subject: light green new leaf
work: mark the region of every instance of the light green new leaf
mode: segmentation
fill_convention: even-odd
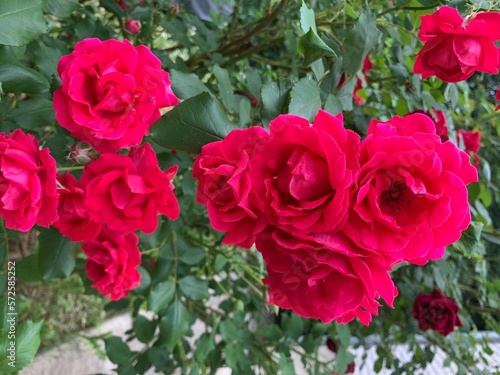
[[[44,1],[40,0],[0,0],[0,44],[15,46],[19,46],[27,44],[46,31],[47,27],[43,14]]]

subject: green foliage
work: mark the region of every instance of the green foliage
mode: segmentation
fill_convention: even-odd
[[[15,1],[1,0],[0,3],[0,44],[15,46],[19,46],[27,44],[46,31],[47,26],[42,12],[44,4],[42,0],[19,0]]]

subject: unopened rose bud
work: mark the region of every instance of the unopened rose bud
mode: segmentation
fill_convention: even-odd
[[[124,9],[128,8],[128,5],[122,0],[118,0],[116,1],[118,5],[118,7],[119,5],[121,9],[126,10]]]
[[[125,29],[130,33],[134,35],[138,34],[139,33],[141,29],[141,25],[140,22],[132,19],[128,19],[125,23]]]
[[[338,347],[336,343],[330,338],[328,338],[326,342],[326,344],[329,350],[334,353],[337,353],[338,349]]]
[[[85,165],[89,163],[97,156],[95,150],[89,145],[83,142],[78,142],[72,145],[70,153],[67,158],[73,161],[79,165]]]

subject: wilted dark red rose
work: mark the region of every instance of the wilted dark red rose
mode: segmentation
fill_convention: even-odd
[[[141,256],[138,246],[138,237],[134,234],[124,234],[110,230],[106,227],[104,227],[95,240],[85,241],[81,247],[88,259],[85,268],[89,279],[93,281],[92,287],[96,288],[102,295],[109,296],[110,300],[117,300],[128,295],[129,291],[139,286],[141,276],[137,269],[141,261]]]
[[[477,71],[493,74],[497,74],[500,63],[500,49],[493,43],[500,38],[500,12],[480,12],[464,19],[460,15],[457,9],[447,6],[441,6],[438,11],[430,15],[421,16],[422,25],[418,36],[425,43],[415,62],[414,72],[421,74],[424,79],[433,75],[446,82],[457,82],[465,80]]]
[[[459,307],[453,299],[446,296],[440,291],[435,290],[430,294],[418,294],[412,310],[412,315],[418,322],[419,328],[424,331],[428,329],[431,329],[445,336],[446,336],[453,331],[455,326],[461,327],[462,324],[458,316]]]

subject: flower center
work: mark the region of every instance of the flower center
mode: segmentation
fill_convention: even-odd
[[[412,195],[410,190],[404,182],[400,181],[393,181],[390,186],[388,190],[383,191],[381,195],[381,205],[384,213],[398,213],[406,207],[410,206],[412,202]]]

